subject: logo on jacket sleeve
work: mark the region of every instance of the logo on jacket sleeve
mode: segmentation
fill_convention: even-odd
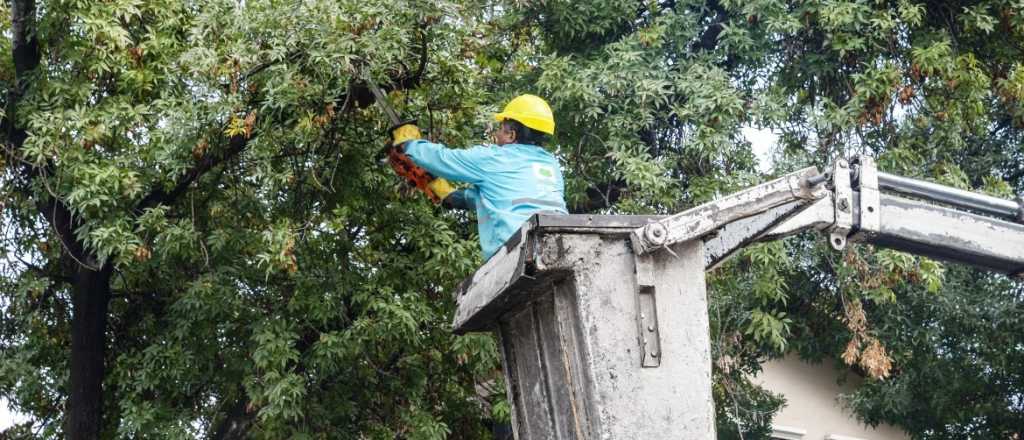
[[[534,175],[538,182],[539,183],[552,185],[556,183],[556,173],[553,167],[549,165],[537,163],[532,164]]]

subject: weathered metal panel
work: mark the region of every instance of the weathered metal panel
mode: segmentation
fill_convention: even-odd
[[[646,255],[652,272],[644,280],[648,320],[641,317],[640,287],[627,231],[638,223],[627,219],[606,219],[607,230],[597,226],[598,220],[577,217],[548,222],[536,217],[519,244],[505,247],[509,251],[491,260],[459,290],[457,324],[462,323],[461,331],[492,328],[499,332],[510,401],[513,405],[514,430],[518,439],[602,439],[665,438],[714,439],[710,352],[704,277],[703,243],[697,240],[669,247],[670,251]],[[646,369],[641,351],[646,327],[657,326],[657,363],[649,362]]]
[[[581,344],[583,331],[578,317],[577,294],[572,279],[554,284],[554,304],[555,318],[558,325],[558,336],[562,353],[561,365],[565,371],[567,388],[570,392],[569,405],[572,416],[575,438],[584,439],[596,439],[595,433],[600,431],[599,421],[592,416],[594,412],[592,399],[593,381],[584,358],[585,354]]]
[[[611,235],[620,232],[630,232],[634,229],[663,219],[667,216],[617,215],[560,215],[538,214],[535,223],[537,228],[549,232],[595,233],[602,235]]]
[[[509,309],[515,297],[501,295],[515,283],[521,279],[525,271],[529,254],[527,243],[530,238],[529,229],[531,225],[527,222],[510,241],[515,240],[514,243],[507,243],[471,276],[462,282],[455,292],[455,298],[458,305],[453,321],[453,328],[456,333],[474,330],[482,330],[500,314]]]
[[[458,305],[453,321],[453,331],[458,334],[489,329],[500,314],[532,299],[539,293],[535,287],[544,285],[545,277],[555,279],[566,276],[568,272],[536,271],[534,266],[535,252],[534,243],[540,235],[569,233],[578,234],[625,235],[634,229],[661,218],[656,216],[553,215],[536,214],[472,275],[461,283],[453,292]]]
[[[878,171],[877,176],[879,189],[921,198],[990,214],[1011,219],[1018,219],[1022,208],[1017,202],[959,189],[931,182],[904,177]]]
[[[704,275],[703,246],[698,240],[671,247],[678,257],[665,252],[651,255],[655,275],[652,292],[659,321],[661,364],[654,368],[642,368],[641,337],[637,323],[639,317],[638,286],[634,274],[634,257],[627,240],[590,235],[564,235],[558,244],[555,237],[545,236],[538,242],[539,268],[556,261],[586,262],[576,266],[574,277],[581,335],[582,360],[592,380],[590,401],[593,405],[597,439],[658,438],[713,439],[714,433],[709,331]]]
[[[519,388],[518,360],[515,351],[507,338],[513,335],[506,335],[502,325],[497,325],[493,328],[497,336],[499,348],[501,352],[503,374],[506,380],[506,391],[507,399],[511,407],[511,418],[514,438],[519,439],[523,438],[519,431],[520,420],[523,420],[523,415],[520,413],[523,402]]]
[[[713,234],[704,238],[704,251],[705,267],[709,270],[715,267],[743,247],[757,240],[780,224],[799,215],[810,206],[802,201],[794,201],[768,210],[759,215],[743,219],[724,225]],[[810,224],[803,227],[808,228]]]
[[[541,347],[541,363],[549,395],[548,403],[550,407],[554,425],[555,439],[571,439],[583,437],[577,436],[578,426],[578,421],[574,414],[573,394],[569,386],[571,382],[568,376],[570,372],[567,368],[567,351],[576,348],[571,346],[564,346],[559,333],[560,329],[554,303],[555,290],[552,285],[552,294],[542,297],[535,302],[532,307],[537,328],[538,341]]]
[[[501,321],[502,340],[505,345],[505,354],[512,358],[514,366],[509,368],[508,382],[516,409],[515,430],[521,440],[557,439],[551,412],[550,397],[545,372],[546,366],[541,355],[538,325],[534,315],[535,309],[529,306],[521,310],[506,315]]]
[[[811,229],[820,230],[835,224],[834,205],[835,201],[833,195],[829,194],[826,197],[815,202],[795,216],[789,218],[785,221],[771,230],[761,238],[761,241],[768,241],[780,239]]]
[[[859,230],[853,239],[859,239],[878,232],[880,227],[880,194],[878,180],[878,172],[873,158],[865,156],[856,157],[857,174],[857,190],[854,207],[857,215],[854,221]]]
[[[1008,274],[1015,274],[1024,271],[1024,225],[999,220],[884,194],[881,197],[881,219],[880,232],[865,241],[881,246],[975,266]]]
[[[661,247],[698,238],[728,223],[758,214],[768,209],[797,200],[804,200],[808,203],[826,196],[827,192],[821,184],[811,184],[811,179],[819,175],[816,167],[808,167],[766,183],[734,193],[722,198],[690,209],[637,229],[632,234],[632,246],[637,254],[645,254]]]
[[[832,194],[835,200],[834,209],[835,223],[829,228],[829,242],[833,249],[838,250],[844,249],[850,232],[854,225],[854,194],[851,183],[851,178],[848,163],[844,160],[838,160],[834,165]]]
[[[519,439],[591,439],[593,431],[588,386],[591,382],[585,370],[578,344],[578,333],[574,294],[569,282],[549,286],[548,293],[523,306],[522,310],[506,315],[501,319],[499,333],[502,342],[506,380],[513,409],[514,429]]]

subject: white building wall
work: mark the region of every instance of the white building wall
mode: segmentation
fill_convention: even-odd
[[[768,390],[785,395],[787,404],[775,417],[773,424],[776,428],[777,438],[784,439],[817,440],[906,440],[910,437],[898,428],[888,425],[880,425],[876,428],[870,428],[860,423],[853,414],[838,401],[839,394],[850,394],[863,380],[852,374],[842,386],[837,385],[837,371],[829,361],[816,365],[803,362],[795,355],[767,362],[763,366],[763,372],[752,380]]]

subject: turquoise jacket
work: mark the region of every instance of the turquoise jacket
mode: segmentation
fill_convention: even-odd
[[[463,191],[468,205],[476,207],[480,242],[485,258],[489,258],[532,214],[542,211],[547,211],[564,214],[568,213],[564,199],[564,181],[559,163],[553,155],[539,146],[519,144],[477,146],[467,149],[450,149],[442,145],[423,140],[409,141],[404,146],[404,151],[414,162],[434,175],[450,180],[470,183],[471,187]]]

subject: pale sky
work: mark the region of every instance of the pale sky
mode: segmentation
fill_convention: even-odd
[[[741,129],[742,133],[752,145],[752,149],[759,162],[759,170],[766,173],[770,171],[772,167],[771,158],[771,151],[778,139],[778,135],[767,129],[760,129],[750,126],[746,126]]]
[[[0,432],[17,423],[25,421],[26,417],[19,415],[12,414],[8,408],[8,403],[6,399],[0,398]]]

